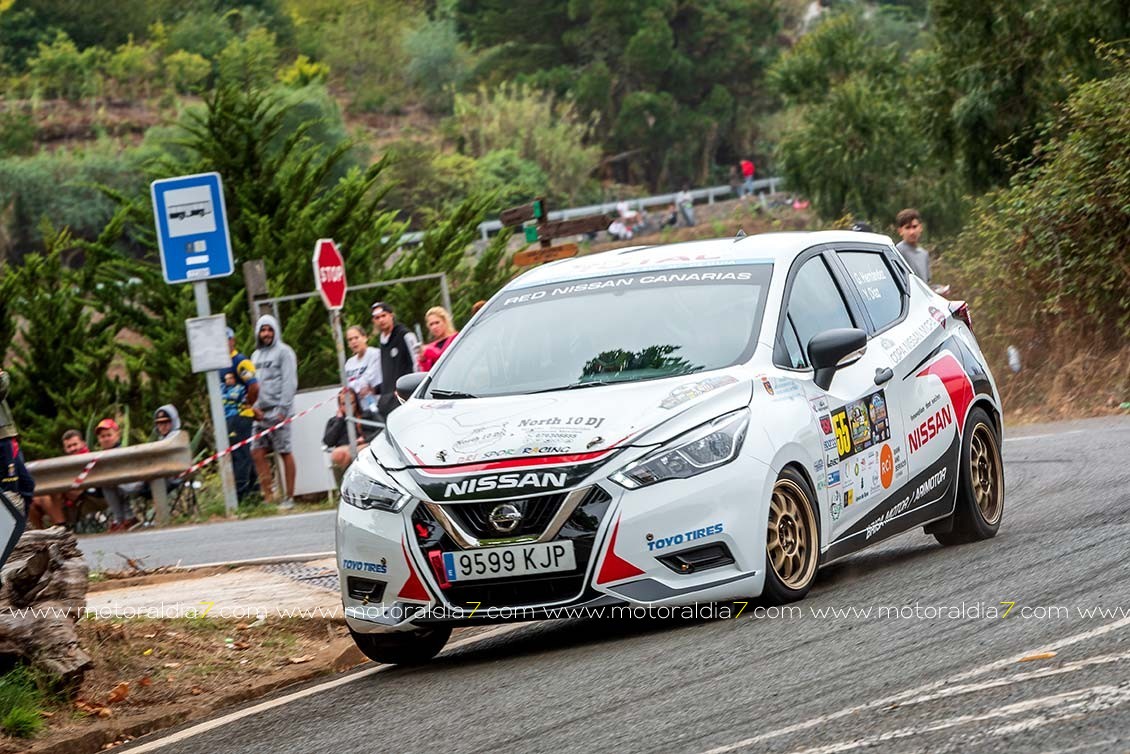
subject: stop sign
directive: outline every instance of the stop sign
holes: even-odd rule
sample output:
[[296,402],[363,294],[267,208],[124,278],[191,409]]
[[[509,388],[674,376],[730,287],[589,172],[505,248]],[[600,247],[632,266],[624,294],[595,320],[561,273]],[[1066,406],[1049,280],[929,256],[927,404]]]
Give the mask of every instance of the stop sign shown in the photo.
[[343,258],[332,239],[319,239],[316,244],[313,257],[313,264],[316,286],[327,308],[331,310],[339,310],[343,306],[347,285]]

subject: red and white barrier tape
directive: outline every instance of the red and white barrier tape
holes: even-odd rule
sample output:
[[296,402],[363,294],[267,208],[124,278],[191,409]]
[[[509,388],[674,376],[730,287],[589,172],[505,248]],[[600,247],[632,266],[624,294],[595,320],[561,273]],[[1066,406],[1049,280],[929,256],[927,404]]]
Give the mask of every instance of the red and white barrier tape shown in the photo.
[[90,461],[86,465],[71,483],[71,489],[76,489],[80,487],[96,464],[99,459],[99,455],[97,455]]
[[198,471],[205,466],[247,445],[255,440],[265,436],[321,407],[332,400],[336,400],[336,394],[307,408],[300,412],[281,421],[230,446],[224,451],[215,453],[193,465],[175,477],[176,481],[182,479]]

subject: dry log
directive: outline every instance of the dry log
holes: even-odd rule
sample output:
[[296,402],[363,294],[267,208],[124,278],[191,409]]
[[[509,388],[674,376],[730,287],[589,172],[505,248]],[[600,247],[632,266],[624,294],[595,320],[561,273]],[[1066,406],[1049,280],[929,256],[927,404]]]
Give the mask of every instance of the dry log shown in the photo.
[[77,689],[86,671],[92,667],[92,659],[79,645],[75,625],[85,609],[89,569],[80,552],[75,535],[60,526],[49,529],[25,531],[11,554],[0,575],[0,657],[6,665],[15,660],[23,660],[59,681],[62,687]]

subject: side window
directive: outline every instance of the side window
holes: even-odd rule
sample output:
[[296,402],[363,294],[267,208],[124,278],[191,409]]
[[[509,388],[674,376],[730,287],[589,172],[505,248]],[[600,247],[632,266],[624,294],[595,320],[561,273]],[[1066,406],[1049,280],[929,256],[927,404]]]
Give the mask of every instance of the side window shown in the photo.
[[847,269],[861,296],[864,305],[877,331],[882,330],[898,319],[903,310],[903,295],[884,256],[880,253],[859,251],[842,251],[837,254]]
[[807,365],[807,361],[804,350],[801,347],[790,317],[786,317],[786,321],[782,329],[782,339],[785,349],[785,354],[787,357],[787,366],[794,369],[804,369]]
[[803,362],[807,365],[807,346],[812,337],[828,329],[855,327],[841,293],[822,258],[818,256],[805,262],[794,278],[787,310],[786,331],[791,323],[798,346],[801,351]]

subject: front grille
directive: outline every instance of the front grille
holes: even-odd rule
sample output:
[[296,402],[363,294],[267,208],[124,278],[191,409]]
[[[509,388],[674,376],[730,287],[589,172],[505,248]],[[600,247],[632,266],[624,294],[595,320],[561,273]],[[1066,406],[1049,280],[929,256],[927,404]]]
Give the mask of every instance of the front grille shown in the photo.
[[[467,582],[453,582],[442,594],[453,605],[472,609],[477,603],[483,607],[515,607],[565,601],[578,597],[584,590],[585,578],[595,545],[596,533],[611,501],[611,496],[599,487],[593,487],[562,528],[555,539],[573,541],[577,566],[575,570],[562,573]],[[419,505],[413,515],[413,525],[421,548],[426,554],[431,551],[458,552],[463,551],[433,518],[423,505]],[[549,515],[550,519],[565,496],[546,496],[560,499]],[[496,503],[476,503],[489,511]],[[452,504],[447,507],[448,512],[457,505]]]
[[[478,539],[524,536],[538,536],[542,534],[566,497],[565,493],[514,500],[458,503],[443,504],[446,512],[453,517],[462,528]],[[501,531],[493,526],[490,520],[491,512],[501,505],[513,505],[523,516],[517,527],[510,531]]]

